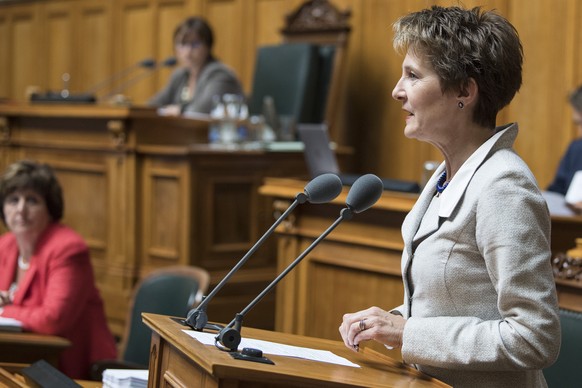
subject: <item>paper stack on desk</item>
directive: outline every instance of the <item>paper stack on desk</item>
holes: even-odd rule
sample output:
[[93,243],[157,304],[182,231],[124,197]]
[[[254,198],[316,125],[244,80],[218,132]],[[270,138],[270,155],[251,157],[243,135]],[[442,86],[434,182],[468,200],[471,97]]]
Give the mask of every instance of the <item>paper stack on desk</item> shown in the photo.
[[103,376],[102,380],[104,388],[120,388],[124,387],[131,388],[146,388],[148,381],[148,370],[119,369],[107,369],[103,372]]
[[0,317],[0,331],[22,332],[22,323],[16,319],[4,317]]

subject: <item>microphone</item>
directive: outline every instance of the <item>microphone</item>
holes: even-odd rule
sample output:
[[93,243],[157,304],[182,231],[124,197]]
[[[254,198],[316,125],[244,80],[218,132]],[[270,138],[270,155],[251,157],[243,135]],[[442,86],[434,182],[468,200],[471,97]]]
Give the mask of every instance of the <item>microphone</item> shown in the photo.
[[172,67],[176,65],[177,63],[177,59],[174,57],[172,56],[167,58],[163,61],[162,62],[162,66],[165,67]]
[[33,103],[52,103],[75,104],[91,104],[96,102],[95,96],[91,93],[72,93],[69,89],[69,82],[71,77],[69,73],[63,73],[61,78],[63,82],[63,88],[57,92],[50,90],[44,93],[32,93],[29,100]]
[[320,204],[329,202],[337,197],[340,193],[342,189],[342,184],[340,179],[336,174],[328,173],[316,177],[305,186],[303,193],[298,193],[293,202],[287,209],[229,272],[214,288],[210,294],[203,298],[202,302],[194,309],[190,310],[184,322],[195,330],[200,331],[206,328],[217,328],[214,326],[208,326],[208,319],[206,311],[208,305],[212,299],[226,283],[247,261],[273,232],[278,225],[300,204],[307,202],[315,204]]
[[218,342],[228,351],[236,351],[241,341],[241,335],[242,321],[245,315],[269,292],[308,254],[344,220],[350,220],[354,214],[363,212],[375,204],[381,196],[383,191],[383,185],[381,179],[372,174],[366,174],[357,179],[352,186],[348,194],[346,201],[347,207],[341,210],[339,218],[327,229],[310,245],[284,270],[251,302],[225,327],[219,332],[215,339]]
[[146,71],[141,73],[134,77],[130,78],[123,82],[110,92],[102,98],[107,99],[127,89],[139,81],[151,74],[161,66],[164,67],[171,67],[176,65],[177,61],[175,57],[170,57],[161,62],[161,64],[156,66],[154,61],[153,66],[146,66]]
[[101,81],[87,90],[86,94],[93,94],[102,89],[106,86],[108,86],[128,75],[132,72],[139,68],[153,69],[156,65],[156,61],[152,59],[148,58],[140,61]]

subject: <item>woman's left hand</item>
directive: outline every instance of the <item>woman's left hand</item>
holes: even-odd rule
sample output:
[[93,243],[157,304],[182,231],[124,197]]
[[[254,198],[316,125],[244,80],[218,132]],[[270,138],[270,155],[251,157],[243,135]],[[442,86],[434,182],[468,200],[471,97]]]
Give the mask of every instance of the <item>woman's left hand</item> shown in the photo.
[[371,308],[354,313],[344,315],[342,323],[339,328],[340,333],[345,344],[349,348],[355,351],[359,351],[359,345],[362,341],[373,340],[393,348],[398,348],[402,346],[402,339],[404,328],[406,321],[402,316],[393,314],[377,307],[369,307]]

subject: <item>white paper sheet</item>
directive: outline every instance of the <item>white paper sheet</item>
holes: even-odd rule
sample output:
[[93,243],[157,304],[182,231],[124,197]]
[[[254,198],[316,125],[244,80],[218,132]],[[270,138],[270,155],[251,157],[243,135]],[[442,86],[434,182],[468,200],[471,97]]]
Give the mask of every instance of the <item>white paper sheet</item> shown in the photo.
[[560,193],[553,192],[549,191],[543,191],[542,194],[547,204],[551,216],[571,216],[575,215],[574,211],[568,207],[565,198],[565,196]]
[[0,331],[22,331],[22,323],[19,321],[15,319],[6,317],[0,317]]
[[[301,358],[316,361],[336,364],[353,367],[361,367],[352,362],[329,351],[300,347],[254,339],[242,338],[239,349],[246,347],[260,349],[265,354],[277,355],[281,356]],[[182,330],[187,334],[205,345],[214,345],[216,334],[212,333],[208,333],[191,330]]]
[[148,384],[148,380],[149,370],[121,369],[106,369],[103,373],[102,384],[103,382],[103,388],[146,388]]
[[579,203],[577,202],[582,202],[582,171],[577,171],[574,176],[571,182],[565,197],[566,202],[572,204]]

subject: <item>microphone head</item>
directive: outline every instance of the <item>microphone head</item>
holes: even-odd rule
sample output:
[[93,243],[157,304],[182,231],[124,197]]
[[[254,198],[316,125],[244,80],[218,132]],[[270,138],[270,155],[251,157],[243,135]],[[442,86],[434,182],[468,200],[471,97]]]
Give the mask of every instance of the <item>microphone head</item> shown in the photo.
[[177,59],[174,57],[169,57],[162,62],[162,66],[167,67],[172,67],[176,65],[177,63]]
[[152,59],[145,59],[141,61],[140,61],[138,65],[141,67],[148,68],[154,68],[156,65],[156,61]]
[[363,212],[375,204],[381,196],[383,191],[383,185],[381,179],[372,174],[366,174],[357,179],[352,186],[347,196],[346,203],[349,208],[355,213]]
[[342,192],[342,184],[340,178],[336,175],[331,173],[327,173],[318,176],[312,180],[305,186],[304,191],[307,197],[308,202],[315,204],[327,203],[336,198]]

